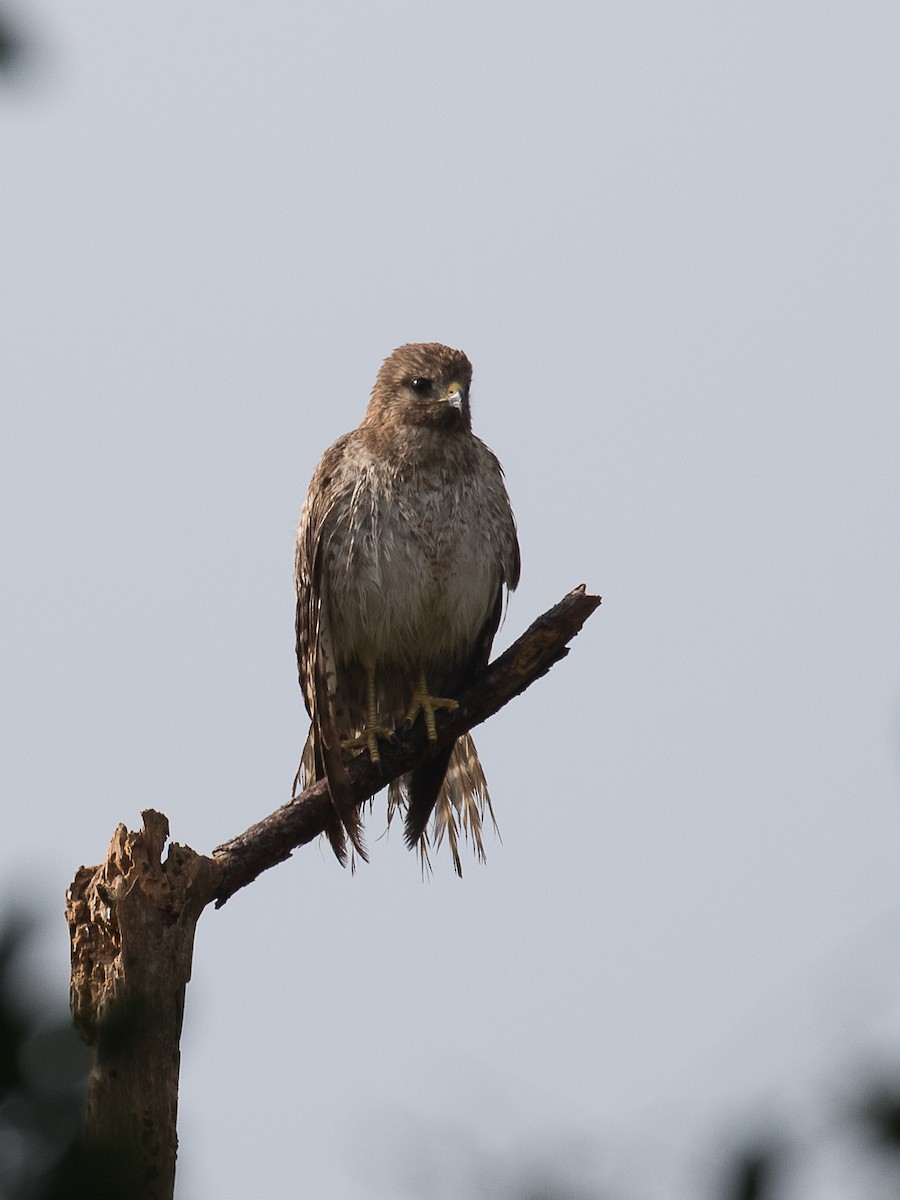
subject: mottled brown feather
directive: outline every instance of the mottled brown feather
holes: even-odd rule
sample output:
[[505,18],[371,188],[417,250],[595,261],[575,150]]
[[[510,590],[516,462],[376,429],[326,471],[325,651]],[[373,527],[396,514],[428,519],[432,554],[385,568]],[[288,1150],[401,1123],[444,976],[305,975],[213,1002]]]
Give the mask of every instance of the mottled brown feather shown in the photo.
[[[471,431],[469,400],[471,366],[463,353],[435,343],[402,346],[383,363],[362,423],[327,450],[313,475],[301,518],[296,555],[298,667],[312,726],[297,778],[297,786],[326,777],[336,811],[357,852],[365,858],[357,810],[348,799],[340,742],[358,735],[366,721],[366,667],[375,668],[379,723],[395,727],[403,720],[420,671],[424,671],[431,694],[450,697],[487,661],[502,609],[504,592],[517,586],[520,558],[514,521],[497,458]],[[461,828],[483,858],[481,819],[491,809],[486,784],[469,735],[390,787],[388,813],[406,807],[406,839],[428,859],[428,821],[434,809],[433,845],[448,837],[456,868],[461,870],[456,838]],[[339,859],[344,842],[336,828],[328,832]],[[450,384],[458,385],[458,393],[448,399]]]

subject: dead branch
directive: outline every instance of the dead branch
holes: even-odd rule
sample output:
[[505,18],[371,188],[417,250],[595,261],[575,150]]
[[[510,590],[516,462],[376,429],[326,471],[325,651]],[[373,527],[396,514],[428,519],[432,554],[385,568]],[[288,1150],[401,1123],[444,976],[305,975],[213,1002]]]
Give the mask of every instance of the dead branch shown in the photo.
[[[504,653],[475,678],[456,698],[460,706],[454,712],[438,714],[438,743],[429,743],[422,724],[398,731],[396,741],[381,747],[381,765],[373,765],[365,754],[358,755],[346,766],[355,803],[360,805],[395,778],[409,771],[427,756],[487,719],[569,653],[568,645],[600,602],[600,598],[586,594],[582,584],[541,617]],[[332,812],[326,784],[320,781],[244,832],[216,848],[212,854],[221,874],[216,894],[216,907],[220,907],[235,893],[267,869],[290,857],[292,850],[321,834]]]

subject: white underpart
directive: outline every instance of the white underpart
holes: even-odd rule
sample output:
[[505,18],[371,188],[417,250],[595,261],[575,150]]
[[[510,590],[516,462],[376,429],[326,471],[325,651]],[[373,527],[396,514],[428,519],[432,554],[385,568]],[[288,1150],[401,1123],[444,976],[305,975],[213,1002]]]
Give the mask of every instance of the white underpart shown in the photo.
[[356,658],[366,666],[393,665],[414,674],[432,660],[458,662],[467,658],[493,606],[502,577],[501,549],[494,544],[485,510],[483,488],[475,490],[469,478],[451,480],[439,466],[392,478],[389,488],[375,486],[384,467],[374,463],[361,470],[352,496],[354,540],[347,531],[334,530],[328,550],[334,564],[332,593],[326,598],[337,660]]

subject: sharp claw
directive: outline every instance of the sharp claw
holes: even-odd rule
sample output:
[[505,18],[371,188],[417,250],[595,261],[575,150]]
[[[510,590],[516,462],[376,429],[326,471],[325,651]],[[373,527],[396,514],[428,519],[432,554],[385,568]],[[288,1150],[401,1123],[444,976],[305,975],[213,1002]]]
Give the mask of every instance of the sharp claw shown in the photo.
[[432,741],[437,741],[437,735],[435,715],[437,710],[442,709],[453,711],[459,708],[458,702],[451,698],[432,696],[428,691],[423,674],[413,695],[411,704],[406,717],[406,723],[411,726],[421,711],[424,717],[428,739]]
[[341,750],[367,749],[372,764],[380,764],[380,752],[378,746],[378,740],[389,741],[395,740],[396,735],[394,730],[381,725],[366,725],[357,736],[341,741]]

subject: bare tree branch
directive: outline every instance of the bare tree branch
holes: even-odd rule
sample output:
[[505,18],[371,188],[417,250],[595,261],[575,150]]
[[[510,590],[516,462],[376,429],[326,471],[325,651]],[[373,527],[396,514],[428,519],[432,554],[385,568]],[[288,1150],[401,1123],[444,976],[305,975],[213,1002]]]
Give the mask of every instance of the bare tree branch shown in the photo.
[[[354,801],[360,805],[395,778],[411,770],[419,762],[491,716],[569,653],[568,645],[600,602],[600,597],[587,595],[582,584],[541,617],[504,653],[475,678],[457,697],[458,710],[437,714],[438,742],[429,744],[422,724],[398,731],[396,740],[381,747],[381,764],[372,764],[364,753],[357,756],[346,766]],[[326,784],[321,781],[236,837],[216,848],[212,855],[221,872],[215,900],[218,908],[265,870],[290,857],[292,850],[321,834],[332,812]]]

